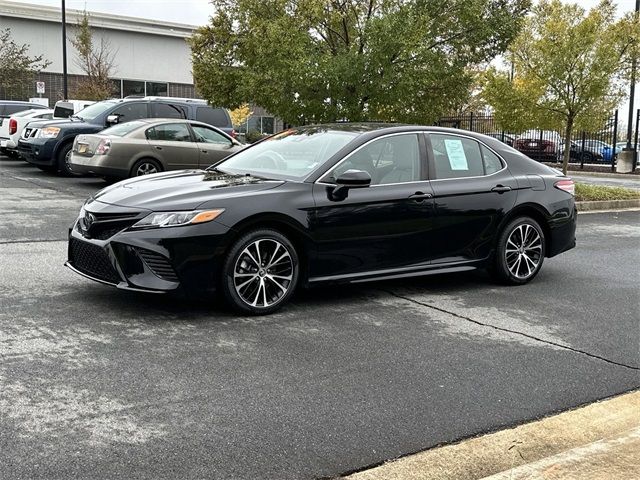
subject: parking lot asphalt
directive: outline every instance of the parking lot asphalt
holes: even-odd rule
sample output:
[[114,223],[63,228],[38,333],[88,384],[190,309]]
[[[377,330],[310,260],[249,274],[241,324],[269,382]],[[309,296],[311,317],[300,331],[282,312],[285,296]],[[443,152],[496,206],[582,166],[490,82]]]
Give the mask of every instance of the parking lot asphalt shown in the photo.
[[219,304],[123,292],[87,280],[62,267],[66,257],[66,232],[87,195],[105,185],[93,178],[59,178],[0,156],[0,447],[0,479],[104,478],[315,478],[336,476],[443,443],[516,424],[640,387],[640,283],[640,212],[580,214],[577,249],[546,261],[540,274],[529,286],[499,288],[481,273],[429,277],[298,292],[291,305],[270,317],[238,317]]

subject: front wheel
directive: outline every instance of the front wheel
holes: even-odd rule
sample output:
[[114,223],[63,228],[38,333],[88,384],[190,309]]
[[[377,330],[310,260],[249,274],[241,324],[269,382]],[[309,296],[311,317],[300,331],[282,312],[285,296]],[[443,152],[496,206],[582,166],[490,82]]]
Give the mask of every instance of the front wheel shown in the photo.
[[287,302],[295,290],[298,280],[299,271],[298,256],[294,246],[285,236],[275,230],[261,229],[250,232],[235,242],[227,255],[223,268],[222,289],[227,301],[237,310],[246,314],[261,315],[274,312]]
[[545,237],[543,229],[535,220],[529,217],[520,217],[510,221],[500,233],[492,272],[497,279],[503,283],[514,285],[524,284],[532,280],[538,273],[543,263],[545,254]]
[[73,176],[78,175],[72,171],[70,160],[72,149],[73,144],[69,143],[62,147],[58,153],[57,160],[57,168],[60,174],[64,176]]

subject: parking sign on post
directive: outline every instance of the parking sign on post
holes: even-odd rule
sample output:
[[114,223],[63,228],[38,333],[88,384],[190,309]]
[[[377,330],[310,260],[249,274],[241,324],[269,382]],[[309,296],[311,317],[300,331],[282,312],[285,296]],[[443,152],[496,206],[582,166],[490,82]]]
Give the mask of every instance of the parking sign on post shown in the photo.
[[44,94],[45,92],[45,82],[39,81],[37,82],[36,83],[36,92],[39,94]]

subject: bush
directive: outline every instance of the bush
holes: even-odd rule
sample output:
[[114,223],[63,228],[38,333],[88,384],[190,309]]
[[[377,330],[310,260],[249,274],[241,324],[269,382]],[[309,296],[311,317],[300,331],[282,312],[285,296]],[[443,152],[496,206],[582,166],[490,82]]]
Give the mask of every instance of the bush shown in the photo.
[[576,183],[576,201],[592,201],[615,200],[626,200],[640,198],[640,191],[619,187],[614,187],[594,185]]
[[266,136],[262,134],[258,131],[256,130],[252,130],[248,132],[247,132],[245,136],[246,142],[249,143],[254,143],[260,140]]

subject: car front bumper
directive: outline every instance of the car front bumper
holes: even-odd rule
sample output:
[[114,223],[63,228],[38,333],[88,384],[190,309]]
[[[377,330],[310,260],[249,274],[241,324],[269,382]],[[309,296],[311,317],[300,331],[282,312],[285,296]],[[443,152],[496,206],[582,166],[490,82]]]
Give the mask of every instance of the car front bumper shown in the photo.
[[28,162],[36,165],[51,166],[55,165],[56,161],[54,157],[54,149],[58,139],[35,138],[31,138],[27,141],[21,139],[18,142],[18,151],[21,157]]
[[[69,231],[68,259],[65,265],[80,275],[98,282],[126,290],[160,293],[181,291],[189,295],[205,296],[216,291],[223,253],[231,232],[229,228],[214,221],[199,225],[137,230],[131,230],[127,227],[113,234],[107,230],[93,238],[82,228],[78,218]],[[147,212],[131,219],[131,224],[145,216]]]

